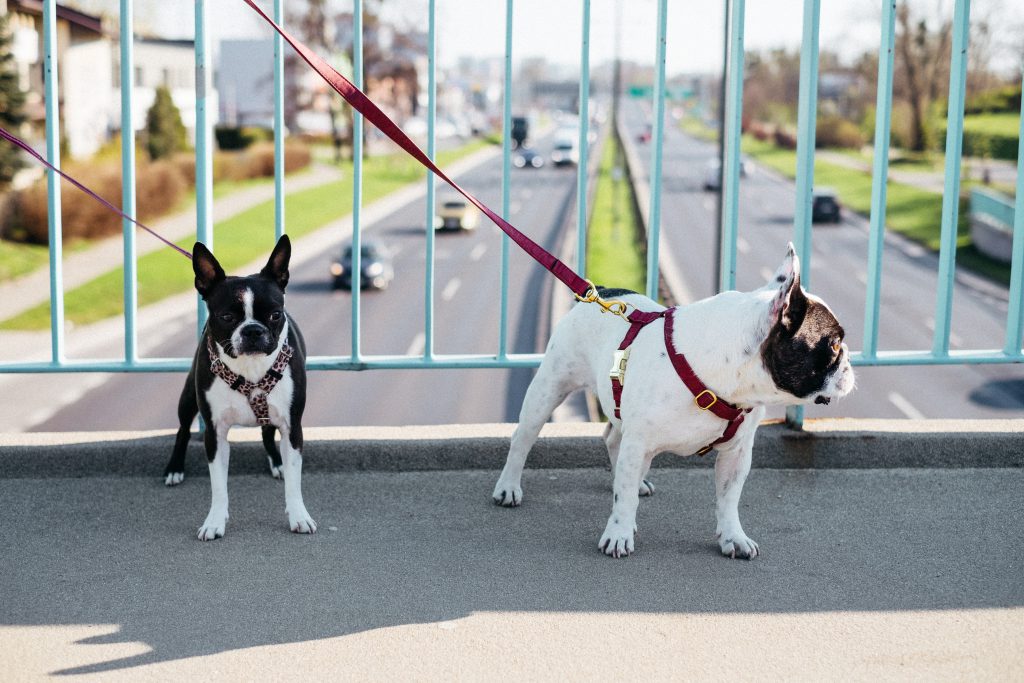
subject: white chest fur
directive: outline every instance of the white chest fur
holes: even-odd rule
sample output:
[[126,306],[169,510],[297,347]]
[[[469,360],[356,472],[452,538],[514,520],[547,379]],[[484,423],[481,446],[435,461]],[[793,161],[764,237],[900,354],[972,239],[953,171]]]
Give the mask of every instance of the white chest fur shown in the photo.
[[[240,392],[233,389],[221,378],[215,376],[212,384],[205,394],[211,409],[211,416],[214,423],[220,426],[255,426],[258,422],[246,396]],[[254,383],[259,382],[274,363],[288,335],[288,326],[286,322],[279,338],[278,345],[272,353],[266,356],[244,356],[232,359],[217,343],[216,350],[220,358],[231,371]],[[290,422],[291,406],[294,386],[290,367],[285,367],[281,378],[267,396],[267,401],[271,423],[279,427],[288,427]]]

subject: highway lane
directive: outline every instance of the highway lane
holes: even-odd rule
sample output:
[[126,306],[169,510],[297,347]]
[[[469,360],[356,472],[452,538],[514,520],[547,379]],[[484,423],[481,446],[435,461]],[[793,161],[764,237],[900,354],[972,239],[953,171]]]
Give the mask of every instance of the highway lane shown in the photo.
[[[532,369],[518,370],[387,370],[359,372],[318,372],[310,374],[305,426],[434,424],[515,421]],[[495,353],[498,347],[499,275],[502,233],[482,216],[477,231],[435,235],[435,354],[464,353]],[[392,255],[396,276],[388,290],[361,292],[361,351],[364,355],[421,354],[424,348],[425,204],[423,199],[407,204],[376,223],[364,226],[364,238],[384,246]],[[114,375],[56,413],[31,427],[33,431],[176,428],[175,407],[184,376],[176,373]],[[292,272],[287,305],[303,329],[311,355],[348,355],[351,348],[351,292],[330,290],[328,268],[341,249],[338,238]],[[556,250],[565,225],[574,216],[575,169],[544,168],[512,171],[510,221],[551,251]],[[508,351],[515,354],[542,351],[548,335],[547,324],[553,279],[513,244],[510,249]],[[490,206],[501,208],[501,158],[483,164],[459,180]],[[147,345],[146,356],[184,356],[194,349],[194,323],[186,319],[167,330],[162,341]],[[537,143],[543,153],[551,146],[550,137]]]
[[[917,367],[858,368],[858,390],[835,406],[808,408],[808,416],[970,418],[1019,416],[1024,406],[1024,368],[1017,366]],[[662,246],[675,256],[694,299],[713,294],[715,194],[702,190],[708,160],[716,154],[715,145],[686,136],[669,119],[665,129],[662,214]],[[933,338],[937,257],[895,234],[886,236],[883,264],[879,346],[880,350],[930,349]],[[775,269],[792,235],[796,185],[772,172],[759,168],[741,180],[737,266],[737,289],[747,290],[759,287]],[[847,211],[841,225],[814,225],[809,288],[832,305],[844,327],[852,350],[862,347],[868,239],[867,221]],[[1005,329],[1007,291],[966,273],[959,273],[955,286],[951,345],[953,349],[1002,348]],[[649,120],[649,107],[630,101],[623,110],[628,128],[636,135]],[[639,148],[641,162],[650,164],[649,147]]]

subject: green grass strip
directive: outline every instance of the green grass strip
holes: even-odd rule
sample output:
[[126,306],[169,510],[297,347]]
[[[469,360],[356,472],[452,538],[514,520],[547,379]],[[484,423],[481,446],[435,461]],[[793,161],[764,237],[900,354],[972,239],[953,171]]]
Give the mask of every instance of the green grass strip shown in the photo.
[[[215,225],[214,251],[226,272],[232,272],[271,250],[274,219],[274,200],[269,200]],[[298,238],[352,212],[352,180],[351,163],[342,167],[344,179],[285,196],[288,234],[293,238]],[[119,267],[65,293],[65,319],[77,326],[123,314],[123,268]],[[192,288],[194,276],[190,264],[173,250],[161,249],[138,258],[138,303],[141,307]],[[411,183],[424,181],[424,169],[413,159],[405,155],[394,154],[366,159],[363,164],[363,204],[373,202]],[[2,330],[41,330],[50,327],[49,302],[44,302],[0,324]],[[437,153],[438,165],[442,167],[485,146],[485,142],[475,141],[459,148]],[[195,240],[191,236],[177,243],[190,250]]]
[[624,158],[618,148],[618,140],[613,136],[606,140],[603,149],[594,199],[594,205],[588,233],[587,264],[587,277],[595,283],[609,287],[620,287],[640,292],[645,290],[646,266],[643,251],[639,246],[641,242],[641,232],[633,210],[634,202],[631,186],[624,171]]

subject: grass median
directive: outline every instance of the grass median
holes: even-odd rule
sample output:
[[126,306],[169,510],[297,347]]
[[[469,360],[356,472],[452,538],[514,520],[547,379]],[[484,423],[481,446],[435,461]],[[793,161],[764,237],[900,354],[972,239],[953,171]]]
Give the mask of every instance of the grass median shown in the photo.
[[[227,272],[232,272],[264,254],[268,254],[273,245],[274,201],[270,200],[214,225],[214,252]],[[288,234],[296,239],[352,212],[352,182],[351,163],[342,167],[345,176],[341,180],[287,195],[285,201]],[[123,268],[119,267],[65,293],[65,320],[76,325],[83,325],[123,313]],[[138,258],[138,305],[143,306],[192,288],[194,278],[190,264],[177,253],[169,249],[162,249]],[[402,153],[365,159],[363,166],[363,203],[372,202],[424,177],[424,169],[414,160]],[[2,330],[40,330],[50,327],[49,302],[45,302],[1,323]],[[485,146],[485,142],[475,141],[458,148],[438,153],[437,162],[442,167]],[[186,249],[191,249],[194,237],[177,242]],[[139,239],[149,239],[148,235],[140,235]]]
[[620,287],[639,292],[644,292],[646,267],[643,251],[640,247],[642,240],[640,227],[636,219],[632,187],[622,167],[624,163],[617,138],[612,134],[604,143],[594,198],[594,204],[588,232],[587,257],[587,277],[594,282],[607,287]]

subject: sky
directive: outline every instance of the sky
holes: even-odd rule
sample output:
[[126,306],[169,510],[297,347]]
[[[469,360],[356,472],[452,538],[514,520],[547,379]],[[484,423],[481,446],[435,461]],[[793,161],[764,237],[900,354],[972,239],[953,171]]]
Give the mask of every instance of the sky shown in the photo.
[[[513,0],[513,54],[516,59],[543,56],[550,62],[572,66],[580,64],[583,11],[583,0]],[[706,0],[667,0],[666,66],[668,74],[714,72],[722,67],[723,3]],[[490,57],[504,54],[506,0],[436,0],[438,59],[442,65],[452,64],[461,56]],[[642,63],[653,63],[655,55],[658,0],[591,0],[590,60],[593,65],[613,59],[617,25],[620,29],[622,58]],[[880,2],[865,0],[821,0],[820,47],[850,59],[866,50],[877,51],[879,43]],[[748,51],[781,47],[796,48],[800,45],[804,0],[746,0],[745,41]],[[1016,49],[1005,49],[997,56],[1000,68],[1010,70],[1020,64],[1024,32],[1024,3],[1019,0],[975,0],[972,4],[972,17],[994,16],[1005,43],[1016,42]],[[270,31],[241,0],[207,0],[210,31],[214,40],[270,36]],[[137,21],[156,26],[168,37],[192,37],[193,2],[142,0],[135,3]],[[425,29],[427,25],[427,0],[385,0],[385,7],[402,20]],[[79,4],[117,10],[114,0],[81,0]],[[952,7],[952,0],[916,0],[929,6]],[[337,0],[338,10],[350,10],[352,0]],[[269,11],[271,0],[258,0]]]

